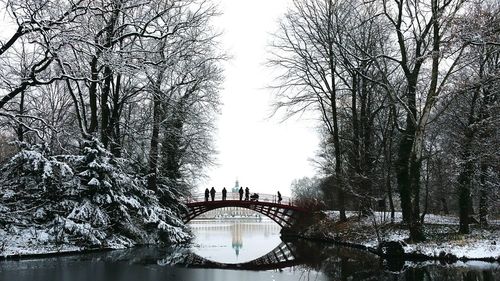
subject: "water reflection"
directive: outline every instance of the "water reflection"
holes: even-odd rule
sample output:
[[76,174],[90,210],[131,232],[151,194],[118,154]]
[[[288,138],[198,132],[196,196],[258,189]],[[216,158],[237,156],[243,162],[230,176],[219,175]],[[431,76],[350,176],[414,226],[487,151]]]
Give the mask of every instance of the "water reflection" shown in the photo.
[[[395,264],[389,264],[378,257],[365,251],[323,243],[300,240],[290,241],[282,241],[279,235],[280,228],[271,221],[252,222],[237,220],[233,221],[219,220],[217,221],[199,221],[191,225],[197,238],[196,243],[187,259],[178,262],[184,266],[193,267],[236,269],[234,268],[258,270],[279,269],[287,267],[286,271],[305,279],[311,273],[315,280],[364,280],[421,281],[448,280],[467,281],[471,280],[484,281],[494,280],[499,281],[500,265],[496,263],[477,263],[446,265],[432,262],[415,264],[402,262]],[[277,257],[281,252],[280,247],[269,250],[272,244],[284,245],[293,252],[293,256],[283,257]],[[232,254],[221,255],[223,248],[232,249]],[[246,255],[247,259],[238,259],[242,255]]]
[[291,242],[283,242],[274,249],[265,255],[247,262],[235,263],[225,263],[213,261],[198,255],[192,252],[185,254],[178,258],[175,262],[171,261],[169,262],[193,268],[213,268],[228,269],[251,270],[281,270],[283,269],[301,265],[305,263],[301,256],[296,256],[296,250]]
[[[268,222],[250,221],[243,222],[231,221],[206,221],[191,224],[197,236],[195,240],[196,246],[154,247],[140,247],[131,249],[38,259],[15,261],[0,261],[0,280],[18,281],[101,280],[147,281],[152,280],[204,280],[208,281],[235,280],[243,281],[272,280],[313,280],[372,281],[376,280],[393,281],[500,281],[500,265],[496,263],[476,263],[445,265],[432,262],[412,264],[405,262],[401,268],[391,268],[376,256],[360,250],[332,245],[301,240],[283,241],[279,238],[279,228]],[[199,256],[202,261],[190,262],[189,257]],[[244,263],[253,263],[255,268],[241,267]],[[272,266],[281,263],[284,267]],[[281,255],[288,251],[290,255]],[[207,255],[202,257],[200,253]],[[291,261],[288,265],[285,261]]]
[[395,280],[416,281],[453,281],[457,280],[466,281],[489,281],[500,280],[499,272],[498,269],[494,270],[481,270],[480,268],[473,270],[464,266],[463,268],[459,267],[444,268],[440,266],[434,265],[423,267],[415,267],[406,269],[402,276],[403,277]]
[[195,236],[192,249],[194,253],[202,257],[215,262],[226,263],[244,263],[265,255],[270,252],[282,242],[279,233],[281,229],[277,224],[270,220],[256,219],[250,219],[227,219],[215,221],[195,220],[190,223],[191,228]]

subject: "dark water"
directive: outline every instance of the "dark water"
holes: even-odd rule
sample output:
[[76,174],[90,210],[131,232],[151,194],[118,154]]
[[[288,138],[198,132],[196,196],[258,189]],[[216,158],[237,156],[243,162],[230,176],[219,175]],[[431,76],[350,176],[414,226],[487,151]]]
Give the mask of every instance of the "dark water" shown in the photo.
[[500,264],[495,264],[478,262],[467,264],[441,265],[437,263],[405,264],[392,268],[374,255],[353,249],[325,244],[300,241],[282,241],[279,237],[279,227],[268,221],[200,221],[192,223],[193,232],[197,235],[192,245],[184,247],[145,247],[123,250],[47,258],[0,262],[0,280],[45,281],[68,280],[136,280],[140,281],[157,280],[255,281],[260,280],[388,280],[422,281],[426,280],[475,281],[500,280]]

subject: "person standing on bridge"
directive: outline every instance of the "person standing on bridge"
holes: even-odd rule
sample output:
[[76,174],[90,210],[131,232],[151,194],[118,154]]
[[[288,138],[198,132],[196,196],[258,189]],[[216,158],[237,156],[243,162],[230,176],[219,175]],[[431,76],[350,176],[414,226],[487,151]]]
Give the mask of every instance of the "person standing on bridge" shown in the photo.
[[209,197],[209,190],[210,189],[206,188],[205,193],[205,201],[208,201]]
[[242,201],[243,195],[244,192],[242,187],[240,187],[239,192],[239,200]]
[[215,196],[216,192],[213,186],[210,191],[211,199],[211,201],[214,201]]
[[281,194],[278,190],[277,194],[278,198],[278,204],[281,204],[282,198]]
[[247,186],[245,189],[245,200],[248,201],[249,199],[250,191],[249,193],[249,189]]
[[222,189],[222,200],[225,201],[227,196],[227,191],[225,187]]

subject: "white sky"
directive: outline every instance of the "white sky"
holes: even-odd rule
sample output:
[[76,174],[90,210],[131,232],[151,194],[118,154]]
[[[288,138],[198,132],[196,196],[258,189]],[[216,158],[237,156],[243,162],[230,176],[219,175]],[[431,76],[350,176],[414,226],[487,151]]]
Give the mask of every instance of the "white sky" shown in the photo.
[[233,187],[236,177],[244,187],[248,186],[252,192],[274,193],[278,190],[286,195],[290,194],[289,186],[292,180],[315,174],[309,159],[314,157],[318,144],[318,140],[313,121],[292,119],[282,123],[278,117],[267,119],[271,110],[271,90],[265,88],[272,82],[271,70],[264,66],[267,47],[272,33],[278,29],[278,20],[285,12],[290,0],[255,0],[251,1],[235,0],[221,0],[219,7],[223,14],[215,23],[224,31],[222,43],[232,57],[225,67],[225,81],[221,95],[223,104],[222,114],[219,118],[216,144],[219,151],[218,160],[219,166],[208,173],[210,179],[203,183],[199,188],[215,186],[217,190]]

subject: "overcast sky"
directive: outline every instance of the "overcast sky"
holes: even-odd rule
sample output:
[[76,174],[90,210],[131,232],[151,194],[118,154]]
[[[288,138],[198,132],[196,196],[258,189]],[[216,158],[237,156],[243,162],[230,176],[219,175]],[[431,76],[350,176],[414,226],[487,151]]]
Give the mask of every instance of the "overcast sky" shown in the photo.
[[219,118],[216,144],[219,151],[218,160],[219,165],[208,173],[210,177],[199,189],[214,186],[219,190],[223,187],[233,187],[235,179],[239,179],[241,185],[257,192],[275,193],[278,189],[285,194],[290,194],[289,187],[292,180],[306,176],[311,176],[315,173],[309,159],[313,157],[318,146],[318,140],[313,121],[292,119],[280,124],[280,118],[267,118],[271,110],[271,90],[265,88],[273,81],[271,71],[265,66],[266,50],[271,38],[270,34],[277,30],[278,20],[286,10],[289,0],[255,0],[251,1],[235,0],[221,0],[219,8],[224,14],[215,22],[224,33],[222,40],[223,45],[232,57],[225,67],[225,81],[221,95],[223,104],[222,113]]

